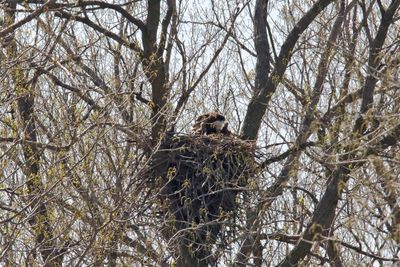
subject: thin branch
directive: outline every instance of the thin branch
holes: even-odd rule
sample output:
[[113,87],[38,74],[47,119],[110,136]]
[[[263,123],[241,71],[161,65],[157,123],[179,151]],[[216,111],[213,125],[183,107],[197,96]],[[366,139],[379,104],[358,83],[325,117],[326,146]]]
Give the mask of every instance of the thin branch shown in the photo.
[[216,51],[204,70],[202,71],[197,79],[193,84],[193,85],[188,88],[188,90],[184,91],[178,101],[176,107],[174,111],[175,116],[179,113],[181,109],[185,104],[189,98],[191,94],[196,88],[198,85],[208,72],[214,63],[217,59],[219,55],[222,51],[226,44],[233,30],[234,24],[236,20],[236,19],[243,9],[243,8],[239,10],[233,15],[231,26],[228,30],[221,44]]
[[261,163],[260,168],[262,169],[266,167],[270,164],[280,161],[288,157],[290,154],[299,152],[300,151],[308,147],[315,146],[315,142],[306,142],[297,147],[295,146],[288,149],[288,150],[281,154],[277,156],[271,157],[267,159]]
[[[281,47],[281,49],[273,71],[270,75],[266,84],[259,92],[256,92],[248,106],[245,118],[241,132],[241,136],[246,139],[256,140],[260,126],[268,104],[277,87],[281,82],[284,73],[291,59],[293,49],[297,42],[300,36],[314,20],[333,0],[318,0],[311,8],[298,22],[291,31]],[[259,66],[264,68],[266,66]]]
[[49,0],[38,9],[31,13],[26,17],[23,19],[12,24],[1,30],[0,31],[0,37],[3,37],[8,34],[12,32],[16,29],[29,22],[37,17],[44,12],[46,12],[46,10],[49,6],[55,2],[55,0]]
[[104,28],[90,20],[89,18],[85,17],[75,16],[67,12],[63,11],[57,11],[56,13],[55,11],[55,16],[71,20],[78,21],[92,28],[98,32],[103,34],[128,48],[133,50],[133,51],[137,52],[141,55],[142,54],[142,50],[139,46],[139,45],[133,42],[129,42],[128,40],[123,38],[116,34]]
[[101,1],[77,1],[77,6],[83,7],[86,6],[96,5],[103,9],[107,8],[118,12],[123,16],[130,22],[137,26],[142,32],[146,31],[146,26],[143,21],[134,17],[127,11],[123,8],[122,9],[121,5],[113,4]]

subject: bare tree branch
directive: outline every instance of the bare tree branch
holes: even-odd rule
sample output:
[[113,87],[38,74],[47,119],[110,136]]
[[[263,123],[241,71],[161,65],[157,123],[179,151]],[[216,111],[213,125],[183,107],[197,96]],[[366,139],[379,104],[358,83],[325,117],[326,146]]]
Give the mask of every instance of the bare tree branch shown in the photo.
[[[267,83],[263,87],[263,88],[254,94],[252,99],[248,106],[248,107],[241,132],[242,138],[255,140],[257,136],[259,129],[269,101],[280,83],[281,79],[292,56],[292,51],[297,42],[297,41],[301,34],[314,20],[333,0],[318,0],[312,7],[298,22],[289,34],[282,46],[277,60],[275,64],[273,72],[269,75]],[[264,68],[267,66],[260,66],[260,68]]]

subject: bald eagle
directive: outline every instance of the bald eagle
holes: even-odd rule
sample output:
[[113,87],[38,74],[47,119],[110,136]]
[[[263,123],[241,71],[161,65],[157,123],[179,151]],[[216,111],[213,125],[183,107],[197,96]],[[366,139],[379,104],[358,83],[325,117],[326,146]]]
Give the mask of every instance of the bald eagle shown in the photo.
[[192,130],[195,134],[206,135],[217,133],[221,133],[227,135],[231,134],[230,133],[228,129],[228,124],[224,116],[218,113],[213,111],[202,115],[197,118],[194,125],[193,124]]

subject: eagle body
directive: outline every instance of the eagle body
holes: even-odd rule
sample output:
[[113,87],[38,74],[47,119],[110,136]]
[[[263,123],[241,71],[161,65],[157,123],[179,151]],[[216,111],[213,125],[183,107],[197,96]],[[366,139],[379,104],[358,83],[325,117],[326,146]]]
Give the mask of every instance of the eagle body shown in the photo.
[[193,131],[195,134],[206,135],[217,133],[229,134],[228,128],[227,130],[228,124],[224,116],[216,112],[210,112],[200,116],[196,119],[195,123],[193,126]]

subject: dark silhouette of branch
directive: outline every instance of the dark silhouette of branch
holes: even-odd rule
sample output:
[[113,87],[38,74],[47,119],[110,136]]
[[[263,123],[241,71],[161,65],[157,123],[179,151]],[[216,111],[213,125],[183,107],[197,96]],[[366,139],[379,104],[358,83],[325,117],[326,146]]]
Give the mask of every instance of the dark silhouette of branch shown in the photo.
[[[293,249],[285,259],[281,262],[279,266],[290,266],[295,265],[308,254],[313,243],[314,238],[324,230],[328,228],[332,222],[337,204],[348,179],[354,164],[349,163],[345,164],[339,164],[332,174],[332,177],[325,192],[316,209],[311,221],[303,235],[302,239]],[[377,33],[370,51],[370,55],[368,63],[370,68],[370,73],[366,81],[363,91],[362,104],[360,108],[360,114],[365,114],[372,106],[373,100],[372,96],[377,81],[375,77],[373,69],[379,62],[379,53],[385,40],[394,15],[400,4],[400,0],[392,2],[386,13],[382,14],[381,22]],[[400,127],[398,124],[392,131],[377,143],[381,149],[393,144],[393,140],[400,132]],[[354,136],[358,136],[363,134],[365,128],[362,115],[355,123],[352,131]],[[344,161],[355,159],[357,156],[351,153],[343,157]],[[353,145],[349,145],[344,151],[353,151]],[[356,165],[361,166],[364,162],[360,162]],[[369,154],[368,150],[365,154]]]
[[120,5],[114,4],[109,3],[105,1],[78,1],[76,5],[82,7],[93,6],[95,5],[102,9],[110,9],[114,10],[118,12],[130,22],[137,26],[142,32],[146,31],[146,26],[143,21],[134,17]]
[[198,85],[208,72],[222,51],[226,44],[229,38],[232,33],[234,23],[239,14],[240,14],[241,10],[237,11],[232,18],[232,23],[225,36],[220,46],[215,51],[213,56],[207,65],[204,69],[200,74],[196,81],[187,90],[183,92],[178,101],[176,107],[174,111],[175,116],[178,114],[189,98],[192,92],[196,89]]
[[41,14],[46,11],[46,10],[49,6],[55,2],[55,0],[48,0],[48,1],[44,3],[41,7],[31,13],[23,19],[19,21],[12,23],[14,24],[9,25],[0,31],[0,37],[3,37],[12,32],[16,29],[27,23],[36,18]]
[[92,28],[96,31],[103,34],[108,37],[112,39],[126,47],[131,49],[136,52],[140,54],[142,53],[142,50],[137,43],[131,42],[128,41],[117,34],[114,33],[102,27],[91,20],[87,17],[76,16],[62,10],[60,10],[55,12],[55,16],[66,19],[78,21]]
[[[312,7],[298,22],[290,32],[282,46],[277,60],[275,64],[273,72],[269,75],[268,80],[264,86],[258,90],[257,90],[248,106],[248,107],[241,131],[241,136],[246,139],[255,140],[258,134],[259,129],[268,104],[277,87],[281,82],[284,73],[289,63],[292,56],[292,51],[300,36],[314,20],[333,0],[318,0]],[[266,66],[258,66],[262,69],[256,69],[256,72],[261,72],[265,71]]]

